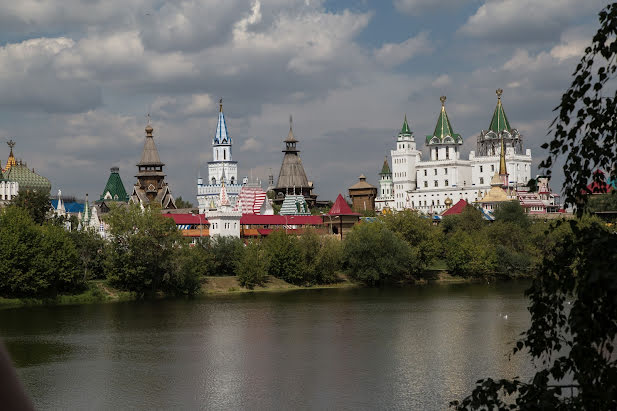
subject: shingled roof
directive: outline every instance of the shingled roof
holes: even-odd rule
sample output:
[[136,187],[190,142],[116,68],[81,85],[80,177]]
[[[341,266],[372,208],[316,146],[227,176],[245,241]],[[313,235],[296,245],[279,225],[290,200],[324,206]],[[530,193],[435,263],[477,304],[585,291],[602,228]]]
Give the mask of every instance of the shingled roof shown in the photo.
[[285,153],[279,174],[276,188],[282,189],[289,188],[296,188],[309,187],[309,183],[301,160],[298,154],[300,152],[296,147],[297,140],[293,133],[291,119],[290,120],[290,128],[288,136],[285,140],[286,146],[284,150],[281,151]]

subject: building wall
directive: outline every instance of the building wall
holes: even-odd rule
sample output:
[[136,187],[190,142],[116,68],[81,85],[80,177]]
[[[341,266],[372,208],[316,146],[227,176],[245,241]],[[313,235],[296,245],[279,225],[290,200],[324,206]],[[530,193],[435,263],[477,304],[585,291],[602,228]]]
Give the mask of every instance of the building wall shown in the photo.
[[228,213],[220,212],[216,212],[207,214],[207,218],[210,225],[209,230],[209,235],[212,237],[218,236],[225,237],[233,237],[240,238],[240,222],[241,214],[232,212]]
[[399,136],[397,143],[397,149],[391,151],[392,172],[392,176],[394,195],[394,208],[398,210],[405,208],[406,196],[407,191],[416,190],[416,163],[421,159],[421,154],[416,148],[416,144],[413,137]]
[[365,189],[349,190],[349,194],[351,198],[352,202],[352,207],[356,212],[360,212],[370,210],[375,210],[375,200],[377,192],[377,188],[367,188]]
[[19,188],[19,183],[15,181],[0,181],[0,201],[7,202],[13,199],[18,194]]

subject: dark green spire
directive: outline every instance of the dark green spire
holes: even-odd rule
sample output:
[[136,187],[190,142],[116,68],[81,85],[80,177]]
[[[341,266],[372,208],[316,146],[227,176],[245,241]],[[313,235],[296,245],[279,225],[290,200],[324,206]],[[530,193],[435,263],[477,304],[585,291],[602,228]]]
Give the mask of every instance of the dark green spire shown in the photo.
[[107,200],[127,202],[129,198],[119,174],[119,167],[111,167],[111,172],[104,190],[100,197],[100,200]]
[[445,105],[446,97],[442,96],[440,99],[442,103],[441,109],[433,135],[426,136],[426,140],[427,144],[436,136],[440,141],[440,143],[443,143],[443,140],[448,136],[452,137],[455,142],[458,142],[461,138],[460,134],[455,134],[453,130],[447,114],[445,110]]
[[409,136],[412,134],[410,128],[409,129],[407,118],[405,114],[404,121],[400,134],[400,135],[404,135]]
[[497,134],[504,130],[511,131],[511,128],[501,102],[502,89],[498,89],[496,92],[498,97],[498,101],[488,130],[495,132]]
[[[390,168],[388,163],[387,156],[386,156],[384,160],[384,164],[383,164],[381,172],[378,174],[383,175],[387,175],[391,174]],[[405,123],[406,125],[406,122]]]

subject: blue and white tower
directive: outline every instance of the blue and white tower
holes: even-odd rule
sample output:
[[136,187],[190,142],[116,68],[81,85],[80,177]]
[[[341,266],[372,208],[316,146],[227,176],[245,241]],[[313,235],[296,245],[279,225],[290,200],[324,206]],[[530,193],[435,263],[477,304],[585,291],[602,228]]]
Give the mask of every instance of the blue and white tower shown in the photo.
[[212,157],[213,161],[208,161],[208,179],[204,182],[202,178],[198,176],[197,185],[197,199],[200,213],[203,213],[210,208],[212,203],[218,207],[219,198],[219,194],[221,190],[221,183],[224,179],[228,198],[232,206],[235,206],[243,183],[238,181],[237,172],[237,161],[233,161],[232,156],[232,137],[229,135],[222,106],[222,98],[219,102],[219,111],[218,122],[215,134],[212,140]]

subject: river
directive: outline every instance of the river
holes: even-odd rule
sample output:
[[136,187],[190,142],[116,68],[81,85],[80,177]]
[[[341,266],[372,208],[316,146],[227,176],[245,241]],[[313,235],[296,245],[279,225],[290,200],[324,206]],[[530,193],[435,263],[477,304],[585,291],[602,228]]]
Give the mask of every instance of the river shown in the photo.
[[38,409],[374,409],[446,409],[449,401],[465,397],[480,377],[529,376],[532,371],[528,358],[518,355],[508,358],[513,342],[530,324],[523,293],[525,283],[505,282],[497,284],[434,285],[396,289],[334,289],[267,292],[204,298],[190,301],[175,300],[70,306],[14,308],[0,311],[0,332],[29,394]]

